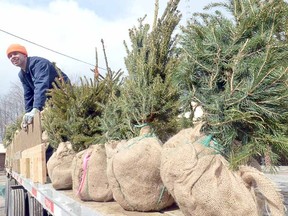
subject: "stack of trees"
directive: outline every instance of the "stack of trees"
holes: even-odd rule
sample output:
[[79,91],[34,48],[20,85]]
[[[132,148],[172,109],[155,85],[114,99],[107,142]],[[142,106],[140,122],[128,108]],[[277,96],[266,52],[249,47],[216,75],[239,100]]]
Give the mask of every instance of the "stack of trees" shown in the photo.
[[192,100],[202,106],[204,113],[202,119],[205,123],[202,129],[205,134],[213,136],[214,141],[221,146],[221,152],[235,168],[240,164],[246,163],[252,157],[260,159],[264,156],[268,165],[276,164],[288,155],[288,114],[287,110],[288,104],[287,74],[288,66],[287,22],[288,7],[286,2],[282,0],[273,1],[251,0],[234,0],[208,5],[207,9],[223,7],[230,16],[226,17],[219,11],[194,14],[182,31],[179,44],[175,32],[182,15],[176,10],[180,0],[170,0],[162,16],[158,19],[158,1],[156,0],[153,26],[144,23],[146,18],[139,19],[139,25],[129,30],[131,48],[125,43],[127,54],[125,61],[128,73],[127,77],[122,77],[122,72],[112,72],[107,63],[107,73],[105,77],[95,76],[94,80],[83,79],[80,86],[63,86],[50,92],[52,99],[48,102],[44,117],[44,127],[51,139],[50,143],[56,148],[59,142],[68,140],[72,142],[76,151],[82,150],[95,143],[103,143],[110,139],[117,140],[131,138],[139,135],[139,128],[148,124],[163,142],[184,127],[193,126],[193,115],[188,119],[178,117],[180,113],[189,111],[193,114]]

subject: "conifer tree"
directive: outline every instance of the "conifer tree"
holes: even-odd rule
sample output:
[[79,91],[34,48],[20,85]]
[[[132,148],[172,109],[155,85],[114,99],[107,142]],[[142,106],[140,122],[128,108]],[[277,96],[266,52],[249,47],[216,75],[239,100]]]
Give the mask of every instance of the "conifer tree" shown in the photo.
[[7,148],[12,142],[16,132],[21,130],[21,124],[22,118],[20,117],[16,119],[15,122],[13,122],[8,125],[6,125],[5,130],[3,141],[4,147]]
[[288,153],[288,135],[287,131],[288,119],[288,49],[287,36],[288,16],[287,3],[282,0],[269,1],[253,0],[231,0],[221,3],[210,4],[206,9],[221,7],[227,11],[232,18],[224,15],[218,10],[213,13],[195,13],[185,27],[181,38],[182,64],[174,75],[182,97],[183,106],[189,110],[191,101],[199,103],[204,109],[203,119],[206,123],[202,129],[207,134],[213,135],[215,141],[223,147],[222,154],[228,158],[235,169],[239,164],[246,163],[250,157],[264,157],[273,164],[277,164],[280,158],[287,157]]
[[[51,98],[47,101],[43,115],[43,125],[48,134],[50,144],[55,148],[57,148],[59,143],[65,141],[71,141],[74,151],[80,151],[87,148],[90,144],[96,144],[105,143],[106,140],[105,133],[101,124],[101,119],[106,105],[114,93],[114,86],[120,85],[122,71],[114,72],[109,68],[105,53],[107,71],[104,77],[98,73],[98,65],[96,62],[96,68],[92,70],[95,75],[93,79],[89,79],[85,77],[80,78],[80,85],[71,85],[68,83],[62,83],[56,81],[54,88],[50,90],[48,94]],[[103,48],[105,43],[102,40]]]
[[176,49],[175,50],[177,36],[174,31],[180,20],[181,16],[177,8],[179,0],[170,0],[162,16],[158,19],[158,0],[156,0],[153,26],[144,23],[146,16],[138,20],[140,25],[129,30],[129,34],[131,42],[131,49],[125,41],[127,55],[125,59],[125,64],[128,71],[128,75],[120,89],[120,94],[106,111],[107,113],[104,122],[110,123],[108,132],[108,136],[112,139],[130,138],[138,135],[139,127],[148,124],[153,128],[160,139],[165,140],[177,130],[177,125],[176,118],[178,111],[178,93],[172,83],[171,78],[172,73],[178,63]]

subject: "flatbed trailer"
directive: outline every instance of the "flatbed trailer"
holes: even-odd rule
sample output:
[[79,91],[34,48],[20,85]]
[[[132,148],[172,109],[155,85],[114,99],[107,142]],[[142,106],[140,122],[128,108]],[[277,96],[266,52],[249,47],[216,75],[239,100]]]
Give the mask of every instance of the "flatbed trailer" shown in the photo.
[[141,212],[125,211],[116,201],[104,202],[82,201],[75,196],[72,190],[55,190],[50,183],[45,184],[35,183],[17,173],[13,172],[12,173],[8,172],[6,190],[7,190],[5,202],[7,201],[7,195],[9,200],[5,208],[7,215],[15,216],[19,215],[40,216],[50,215],[61,216],[105,216],[109,215],[118,216],[166,216],[184,216],[177,206],[172,206],[171,208],[158,212]]
[[47,175],[47,171],[45,153],[47,144],[42,138],[42,133],[40,115],[34,118],[33,124],[29,126],[27,131],[21,131],[15,134],[12,143],[6,148],[6,159],[5,163],[6,169],[6,176],[5,211],[7,216],[47,216],[51,215],[56,216],[119,216],[183,216],[183,214],[176,205],[159,212],[136,212],[124,210],[116,201],[104,202],[82,201],[73,193],[73,190],[58,190],[54,189]]

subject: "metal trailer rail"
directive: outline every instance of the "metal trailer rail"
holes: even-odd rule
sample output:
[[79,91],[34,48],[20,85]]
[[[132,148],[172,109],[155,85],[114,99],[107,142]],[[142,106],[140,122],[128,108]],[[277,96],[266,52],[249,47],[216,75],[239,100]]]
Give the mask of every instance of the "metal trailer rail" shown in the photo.
[[51,184],[45,184],[33,183],[30,179],[24,178],[20,175],[13,171],[12,171],[11,175],[18,183],[21,186],[40,203],[42,207],[48,211],[51,215],[60,216],[100,216],[104,215],[95,210],[82,205],[76,201],[60,192],[54,189]]
[[[125,211],[119,204],[114,201],[110,202],[95,202],[91,201],[89,202],[77,200],[71,197],[72,190],[56,190],[53,188],[51,183],[45,184],[35,183],[19,174],[13,171],[7,171],[9,183],[5,185],[11,188],[6,190],[6,202],[5,204],[7,216],[23,215],[36,216],[45,216],[49,215],[58,216],[103,216],[107,215],[128,216],[184,216],[182,212],[177,207],[173,206],[171,208],[158,212],[137,212]],[[29,212],[27,215],[27,208]],[[18,208],[16,212],[15,208]],[[23,200],[28,199],[28,201]]]

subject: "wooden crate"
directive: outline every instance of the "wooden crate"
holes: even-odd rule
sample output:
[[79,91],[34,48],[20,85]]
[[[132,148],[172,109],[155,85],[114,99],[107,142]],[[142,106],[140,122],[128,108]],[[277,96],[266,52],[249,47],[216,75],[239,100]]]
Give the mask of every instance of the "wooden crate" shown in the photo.
[[13,139],[13,151],[14,153],[20,151],[22,151],[40,144],[43,143],[42,140],[42,131],[40,117],[40,113],[39,113],[35,115],[35,116],[32,124],[28,125],[28,129],[27,131],[21,130],[17,133],[15,135]]
[[46,149],[46,144],[44,143],[42,144],[41,144],[25,150],[22,153],[20,161],[21,161],[20,169],[21,173],[20,174],[27,178],[29,178],[35,183],[39,183],[43,184],[46,183],[47,179],[46,158],[46,153],[45,155]]
[[46,144],[42,140],[42,135],[41,120],[40,113],[35,115],[32,124],[28,125],[28,131],[21,130],[16,132],[14,136],[13,140],[9,147],[7,165],[15,172],[22,175],[26,178],[30,178],[33,182],[44,183],[46,182],[46,177],[47,173],[46,168]]

